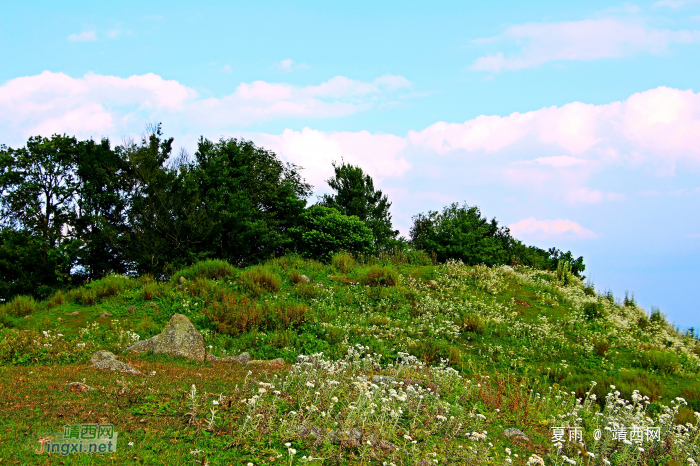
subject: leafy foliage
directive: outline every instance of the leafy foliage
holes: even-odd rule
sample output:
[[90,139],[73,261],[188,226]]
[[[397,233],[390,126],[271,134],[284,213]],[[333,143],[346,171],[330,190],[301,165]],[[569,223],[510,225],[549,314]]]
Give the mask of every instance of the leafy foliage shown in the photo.
[[339,165],[333,164],[335,175],[326,181],[337,194],[328,194],[321,196],[318,205],[334,208],[344,215],[357,217],[364,222],[372,231],[375,248],[379,249],[394,245],[399,232],[392,229],[391,215],[389,211],[391,204],[381,190],[375,190],[373,180],[370,175],[365,173],[359,166],[353,166],[343,162]]

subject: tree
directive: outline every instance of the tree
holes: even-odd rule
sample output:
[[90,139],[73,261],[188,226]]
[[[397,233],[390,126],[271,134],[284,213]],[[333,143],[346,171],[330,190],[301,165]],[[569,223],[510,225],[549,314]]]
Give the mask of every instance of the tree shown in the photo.
[[390,246],[395,242],[399,232],[392,229],[392,222],[389,210],[391,204],[381,190],[375,190],[372,178],[359,167],[342,162],[341,166],[333,163],[335,175],[326,181],[337,194],[328,194],[321,196],[318,205],[336,209],[344,215],[357,217],[364,222],[373,232],[375,248],[382,248]]
[[204,212],[210,229],[202,246],[219,257],[235,264],[244,264],[279,255],[294,247],[288,231],[297,224],[306,206],[306,199],[311,193],[311,186],[302,179],[297,166],[285,164],[272,152],[256,146],[252,141],[233,139],[222,139],[214,143],[201,137],[195,157],[195,162],[184,172],[182,185],[190,187],[197,192],[200,208]]
[[460,206],[457,202],[443,208],[442,214],[436,211],[429,211],[427,215],[420,213],[413,218],[414,223],[410,231],[411,243],[415,249],[422,249],[436,254],[438,261],[444,262],[449,259],[458,259],[469,265],[476,265],[480,264],[493,265],[506,263],[509,258],[509,251],[512,241],[508,228],[503,227],[499,228],[495,218],[490,221],[481,217],[481,213],[478,207]]
[[92,140],[81,141],[75,163],[75,168],[79,181],[77,192],[75,217],[71,222],[80,244],[76,265],[81,268],[81,273],[85,278],[96,279],[110,273],[126,273],[131,268],[126,255],[130,238],[126,215],[129,199],[128,195],[132,174],[128,162],[121,155],[119,151],[111,150],[109,139],[102,139],[99,144]]
[[318,205],[314,205],[301,214],[299,226],[291,229],[290,233],[295,240],[298,252],[307,257],[326,261],[336,252],[345,251],[355,253],[369,253],[373,243],[372,231],[356,216],[348,216],[341,214],[338,210]]

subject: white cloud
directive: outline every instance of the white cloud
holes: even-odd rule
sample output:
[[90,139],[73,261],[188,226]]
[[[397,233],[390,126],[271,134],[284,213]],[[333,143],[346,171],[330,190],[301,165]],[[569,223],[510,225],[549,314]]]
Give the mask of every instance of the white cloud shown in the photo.
[[700,0],[661,0],[656,2],[651,6],[656,7],[666,7],[674,10],[678,10],[683,8],[689,5],[695,5],[700,4]]
[[589,162],[585,160],[569,156],[563,155],[562,156],[540,157],[533,160],[541,165],[546,165],[558,168],[569,167],[584,165]]
[[665,52],[670,44],[700,42],[700,31],[654,29],[641,24],[607,18],[551,23],[529,23],[510,27],[500,36],[478,39],[474,42],[483,44],[506,42],[517,45],[519,49],[517,53],[507,56],[502,52],[477,58],[471,66],[471,70],[498,73],[502,71],[515,70],[536,67],[548,62],[566,60],[588,60],[629,56],[641,52],[660,54]]
[[256,140],[260,140],[263,146],[283,156],[286,160],[304,168],[304,177],[316,186],[324,185],[325,180],[333,175],[332,162],[344,162],[360,166],[377,180],[387,177],[399,177],[412,167],[400,154],[407,144],[406,139],[392,135],[372,134],[368,131],[352,132],[339,132],[329,133],[308,128],[304,128],[301,132],[288,129],[279,135],[265,134],[257,135]]
[[83,32],[70,34],[66,39],[72,42],[82,42],[97,41],[96,31],[85,31]]
[[123,32],[119,29],[113,29],[109,31],[108,30],[107,37],[111,39],[115,39],[119,37],[122,33]]
[[221,70],[222,71],[226,73],[230,73],[234,70],[233,69],[230,64],[227,64],[223,66]]
[[296,64],[294,60],[289,58],[280,61],[276,66],[280,72],[287,73],[291,72],[295,70],[304,69],[308,69],[308,65],[304,64],[305,63]]
[[567,219],[549,219],[539,220],[533,217],[529,217],[521,220],[508,226],[514,237],[521,238],[525,237],[530,238],[557,238],[566,237],[580,239],[589,239],[597,237],[595,233],[577,223]]
[[46,71],[39,75],[17,78],[4,83],[0,88],[0,135],[8,139],[49,132],[71,132],[79,136],[102,135],[140,131],[145,121],[167,121],[174,125],[212,129],[223,129],[276,118],[304,117],[309,118],[336,117],[366,110],[390,97],[391,92],[410,87],[410,82],[403,77],[389,75],[381,76],[369,83],[338,76],[320,84],[300,87],[288,84],[259,81],[240,84],[232,94],[219,98],[200,98],[195,90],[173,80],[168,80],[151,73],[125,78],[88,73],[81,78],[74,78],[65,74]]

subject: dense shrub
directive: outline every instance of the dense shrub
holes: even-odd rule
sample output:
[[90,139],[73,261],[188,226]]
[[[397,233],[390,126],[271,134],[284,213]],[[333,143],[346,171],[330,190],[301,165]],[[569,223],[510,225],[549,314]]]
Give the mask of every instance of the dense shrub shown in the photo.
[[238,279],[242,286],[253,293],[268,292],[278,292],[281,288],[281,280],[279,276],[268,268],[264,266],[255,266],[245,270],[239,275]]
[[361,283],[365,285],[374,286],[392,286],[396,285],[398,277],[398,273],[395,267],[375,265],[367,268],[362,275]]
[[348,273],[355,265],[355,260],[352,255],[344,251],[342,251],[332,255],[331,262],[332,266],[344,274]]
[[34,313],[39,310],[39,304],[35,301],[33,297],[20,295],[16,297],[9,302],[0,307],[0,314],[8,314],[17,317],[23,317]]
[[200,278],[212,279],[213,280],[225,278],[233,278],[236,276],[237,272],[236,268],[227,262],[222,260],[206,260],[204,261],[198,262],[190,266],[175,272],[171,278],[171,281],[176,282],[181,276],[189,280]]
[[642,368],[649,370],[655,370],[664,374],[673,374],[680,366],[679,360],[677,356],[671,352],[658,350],[650,350],[639,353],[639,362]]

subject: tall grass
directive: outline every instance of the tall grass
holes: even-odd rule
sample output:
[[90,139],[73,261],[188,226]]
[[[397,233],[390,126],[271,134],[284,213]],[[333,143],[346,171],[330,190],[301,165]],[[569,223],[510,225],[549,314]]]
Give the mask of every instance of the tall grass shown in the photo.
[[39,304],[30,296],[25,296],[19,295],[0,307],[0,314],[6,314],[17,317],[23,317],[37,312],[40,308]]
[[206,261],[198,262],[183,269],[179,270],[172,275],[171,280],[172,282],[176,282],[181,276],[188,280],[192,280],[197,278],[210,279],[214,280],[226,278],[235,278],[237,274],[237,269],[226,261],[220,260],[204,260]]
[[239,275],[238,280],[240,284],[254,294],[258,294],[262,292],[278,292],[281,288],[281,279],[277,274],[265,266],[255,266],[245,270]]

